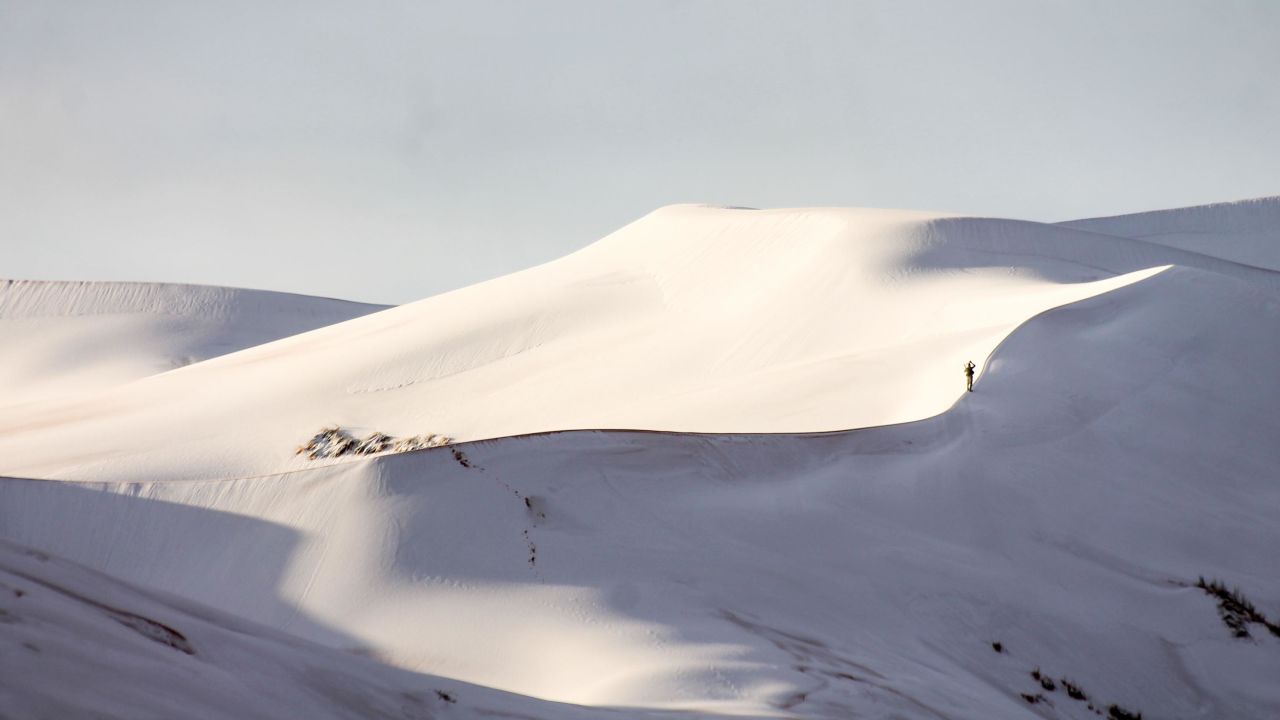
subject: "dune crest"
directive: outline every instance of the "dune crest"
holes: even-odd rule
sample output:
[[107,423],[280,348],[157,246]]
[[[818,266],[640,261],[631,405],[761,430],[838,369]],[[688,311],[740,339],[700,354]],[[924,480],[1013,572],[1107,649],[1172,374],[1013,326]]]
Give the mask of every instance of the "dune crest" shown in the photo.
[[981,362],[1014,328],[1040,312],[1120,287],[1180,261],[1221,266],[1210,269],[1244,275],[1256,270],[1146,243],[1039,224],[900,211],[844,209],[752,210],[675,206],[660,209],[575,254],[530,270],[190,365],[180,370],[64,400],[0,410],[0,470],[18,476],[99,480],[151,477],[182,479],[252,476],[305,467],[292,452],[320,427],[339,426],[355,434],[444,435],[462,441],[559,430],[607,428],[719,433],[832,431],[918,420],[946,411],[964,391],[962,368],[967,361]]

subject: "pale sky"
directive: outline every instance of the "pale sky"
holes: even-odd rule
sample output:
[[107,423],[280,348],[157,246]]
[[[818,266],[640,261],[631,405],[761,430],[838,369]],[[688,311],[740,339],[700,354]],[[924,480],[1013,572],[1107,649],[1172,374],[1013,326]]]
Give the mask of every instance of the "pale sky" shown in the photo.
[[830,205],[914,208],[1040,220],[1066,219],[1280,194],[1280,2],[1072,1],[951,2],[683,1],[236,2],[0,1],[0,277],[191,282],[271,289],[381,302],[407,302],[536,264],[571,252],[663,204],[688,202],[767,207]]

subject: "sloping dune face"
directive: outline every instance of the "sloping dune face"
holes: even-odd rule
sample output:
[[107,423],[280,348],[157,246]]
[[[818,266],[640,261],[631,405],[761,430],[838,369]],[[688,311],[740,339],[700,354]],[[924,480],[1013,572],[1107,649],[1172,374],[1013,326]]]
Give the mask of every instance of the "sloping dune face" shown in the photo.
[[9,281],[0,281],[0,335],[6,348],[0,355],[0,404],[9,404],[78,396],[381,310],[381,306],[269,292],[217,287],[151,283]]
[[[12,472],[84,482],[0,478],[0,537],[114,576],[0,546],[0,662],[21,657],[20,673],[0,671],[0,699],[31,714],[307,716],[960,718],[1057,717],[1263,718],[1280,716],[1280,488],[1279,273],[1153,242],[1036,223],[863,210],[753,211],[678,206],[661,210],[566,259],[482,285],[362,317],[72,399],[0,409],[0,465]],[[430,450],[319,464],[293,457],[292,448],[324,423],[403,436],[434,431],[476,441]],[[614,427],[723,434],[587,430],[504,437],[515,432]],[[137,685],[104,681],[124,665],[148,676]],[[962,363],[980,364],[976,393],[964,393]],[[191,641],[192,656],[175,646],[150,618]],[[227,694],[240,690],[281,699],[228,704]],[[84,683],[49,683],[51,672],[88,678]]]
[[190,479],[256,475],[304,467],[292,450],[324,425],[410,436],[432,433],[467,440],[578,428],[622,428],[725,433],[828,431],[917,420],[944,412],[964,391],[963,365],[971,360],[982,367],[989,352],[1018,325],[1039,312],[1122,286],[1182,259],[1239,274],[1263,272],[1154,245],[1040,224],[873,210],[741,210],[680,206],[657,211],[576,254],[524,272],[75,399],[0,410],[0,469],[13,475],[76,479]]
[[1062,226],[1144,240],[1271,270],[1280,270],[1280,196],[1225,203],[1065,222]]
[[[539,698],[602,708],[619,706],[683,716],[953,718],[1033,717],[1045,707],[1066,718],[1104,717],[1112,705],[1144,718],[1275,717],[1279,712],[1280,638],[1262,622],[1245,622],[1246,639],[1224,623],[1218,599],[1195,585],[1200,576],[1234,586],[1274,623],[1280,612],[1280,487],[1277,483],[1280,385],[1265,381],[1280,347],[1280,310],[1275,291],[1243,280],[1192,268],[1173,268],[1137,283],[1038,315],[1019,327],[992,355],[978,389],[942,415],[903,425],[820,435],[716,436],[594,431],[499,439],[267,477],[217,481],[109,483],[0,481],[0,527],[6,537],[331,647],[364,649],[401,667]],[[543,705],[531,704],[526,716],[557,717]]]
[[544,703],[454,681],[395,669],[358,655],[323,647],[189,602],[137,588],[40,551],[0,541],[0,645],[4,649],[0,701],[8,718],[189,718],[241,720],[248,718],[392,718],[410,720],[442,716],[460,718],[525,717],[594,718],[632,716]]

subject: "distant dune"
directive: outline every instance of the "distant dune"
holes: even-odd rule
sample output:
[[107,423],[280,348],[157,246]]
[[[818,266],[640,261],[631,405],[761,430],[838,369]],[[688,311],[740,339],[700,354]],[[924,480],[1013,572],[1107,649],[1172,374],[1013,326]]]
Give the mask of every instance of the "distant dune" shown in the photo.
[[1280,270],[1280,197],[1267,197],[1235,202],[1065,222],[1062,226],[1144,240],[1270,270]]
[[271,292],[218,287],[155,283],[92,282],[54,282],[12,280],[0,282],[0,333],[7,347],[0,355],[0,400],[4,404],[81,395],[384,309],[380,306]]

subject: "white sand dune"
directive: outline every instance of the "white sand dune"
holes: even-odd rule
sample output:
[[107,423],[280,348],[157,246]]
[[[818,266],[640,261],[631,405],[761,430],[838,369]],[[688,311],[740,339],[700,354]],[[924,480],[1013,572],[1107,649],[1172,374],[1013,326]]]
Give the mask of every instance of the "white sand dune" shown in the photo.
[[1128,237],[1166,245],[1271,270],[1280,270],[1280,195],[1240,201],[1193,207],[1072,221],[1061,223],[1064,227]]
[[529,717],[593,718],[637,715],[537,701],[451,680],[401,671],[360,655],[330,649],[161,593],[143,590],[37,550],[0,542],[0,669],[0,706],[10,718],[267,718],[321,717],[418,719],[443,716],[457,718]]
[[[1280,714],[1280,638],[1258,622],[1236,639],[1196,577],[1224,580],[1280,624],[1280,418],[1278,273],[1142,240],[1035,223],[864,210],[745,211],[683,206],[661,210],[563,261],[66,401],[2,410],[0,468],[64,480],[0,480],[0,537],[62,556],[135,586],[174,594],[310,643],[373,654],[393,667],[356,666],[318,649],[306,661],[342,676],[338,686],[380,701],[395,688],[463,681],[522,716],[559,717],[609,708],[683,716],[951,718],[1030,717],[1095,718],[1113,704],[1152,718],[1271,717]],[[459,446],[318,465],[289,456],[292,446],[324,422],[403,434],[436,431],[476,440]],[[976,393],[964,393],[960,365],[971,357],[983,366]],[[120,718],[154,706],[105,690]],[[298,655],[272,649],[272,667],[297,668]],[[667,432],[544,431],[615,426]],[[89,658],[71,657],[65,667],[95,673]],[[288,693],[302,681],[286,669],[278,677]],[[1063,679],[1081,687],[1088,700],[1068,698]],[[482,715],[461,703],[434,712]],[[199,622],[175,613],[175,629]]]
[[811,432],[906,422],[942,413],[963,393],[962,365],[971,359],[979,364],[1010,331],[1037,313],[1133,282],[1170,263],[1207,268],[1275,286],[1274,273],[1147,243],[1031,223],[872,210],[739,210],[677,205],[657,211],[576,254],[531,270],[73,399],[0,410],[0,471],[19,476],[73,479],[199,479],[260,475],[303,466],[292,450],[327,424],[400,436],[433,433],[469,440],[565,429],[617,428],[704,432]]
[[0,354],[0,404],[9,405],[30,401],[74,397],[381,310],[381,306],[270,292],[218,287],[153,283],[9,281],[0,281],[0,336],[7,349]]

